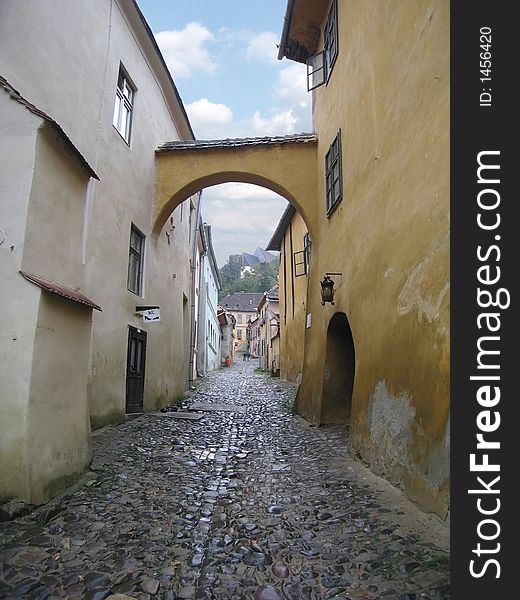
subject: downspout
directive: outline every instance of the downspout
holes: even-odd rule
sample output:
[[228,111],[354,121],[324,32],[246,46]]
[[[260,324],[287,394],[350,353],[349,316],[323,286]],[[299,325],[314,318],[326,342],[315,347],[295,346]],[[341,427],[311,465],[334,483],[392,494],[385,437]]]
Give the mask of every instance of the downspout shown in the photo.
[[195,317],[196,265],[197,241],[197,234],[200,215],[202,196],[202,190],[199,194],[196,211],[196,217],[194,220],[193,231],[192,256],[190,268],[191,272],[191,320],[190,343],[190,355],[189,366],[188,387],[190,390],[193,386],[193,371],[195,347]]

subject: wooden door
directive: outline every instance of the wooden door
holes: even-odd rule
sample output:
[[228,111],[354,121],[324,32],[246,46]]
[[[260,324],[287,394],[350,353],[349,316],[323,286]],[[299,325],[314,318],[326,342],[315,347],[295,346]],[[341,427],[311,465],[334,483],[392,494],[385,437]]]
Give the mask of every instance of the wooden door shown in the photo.
[[143,413],[144,387],[145,368],[146,358],[146,340],[147,334],[143,331],[130,326],[128,338],[127,365],[126,388],[126,414]]

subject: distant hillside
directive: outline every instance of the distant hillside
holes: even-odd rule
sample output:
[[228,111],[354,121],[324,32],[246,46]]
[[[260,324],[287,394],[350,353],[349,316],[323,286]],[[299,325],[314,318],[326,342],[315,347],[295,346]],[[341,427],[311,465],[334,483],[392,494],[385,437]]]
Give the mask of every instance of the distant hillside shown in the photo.
[[263,293],[275,285],[278,279],[278,267],[279,261],[277,255],[268,252],[261,248],[257,248],[254,254],[244,253],[229,256],[225,265],[219,270],[223,288],[219,295],[220,299],[230,294],[238,292]]

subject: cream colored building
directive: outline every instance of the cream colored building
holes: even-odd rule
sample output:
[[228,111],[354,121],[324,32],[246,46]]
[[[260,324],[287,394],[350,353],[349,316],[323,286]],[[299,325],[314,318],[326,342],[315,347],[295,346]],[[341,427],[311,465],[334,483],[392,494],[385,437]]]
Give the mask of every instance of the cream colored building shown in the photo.
[[[38,503],[87,466],[90,459],[90,429],[123,420],[126,414],[151,410],[167,404],[184,392],[189,378],[192,301],[191,293],[194,232],[198,219],[199,195],[190,195],[158,219],[154,213],[155,149],[167,140],[194,138],[183,105],[148,26],[134,0],[111,0],[104,2],[49,2],[7,0],[0,3],[0,120],[2,124],[0,173],[0,252],[1,300],[9,319],[0,337],[0,394],[3,402],[0,429],[0,494]],[[26,279],[20,271],[37,278]]]

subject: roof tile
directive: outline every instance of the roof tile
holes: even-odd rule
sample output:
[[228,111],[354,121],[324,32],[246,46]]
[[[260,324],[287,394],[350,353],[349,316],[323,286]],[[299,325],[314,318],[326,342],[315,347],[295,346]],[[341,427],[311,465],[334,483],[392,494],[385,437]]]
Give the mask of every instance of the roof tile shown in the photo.
[[158,148],[156,152],[165,152],[198,149],[226,148],[265,145],[275,145],[295,143],[309,143],[316,142],[318,137],[313,133],[301,133],[284,136],[272,136],[228,139],[212,140],[200,140],[174,141],[163,144]]

